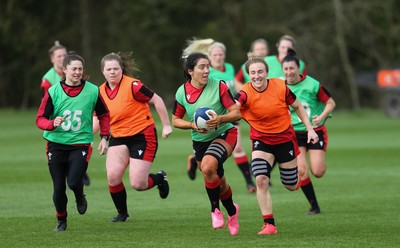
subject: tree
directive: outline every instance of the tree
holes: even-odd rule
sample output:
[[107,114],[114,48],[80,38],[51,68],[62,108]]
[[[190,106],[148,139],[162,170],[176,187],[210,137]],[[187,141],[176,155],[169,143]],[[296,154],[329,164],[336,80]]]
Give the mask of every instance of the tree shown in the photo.
[[334,9],[335,13],[336,20],[335,18],[336,36],[336,40],[340,56],[344,69],[345,73],[345,77],[349,85],[351,96],[351,101],[353,109],[359,109],[360,107],[359,97],[358,90],[355,80],[353,69],[352,65],[351,65],[347,51],[347,43],[345,37],[345,32],[343,28],[345,25],[345,20],[343,14],[343,8],[341,0],[333,0]]

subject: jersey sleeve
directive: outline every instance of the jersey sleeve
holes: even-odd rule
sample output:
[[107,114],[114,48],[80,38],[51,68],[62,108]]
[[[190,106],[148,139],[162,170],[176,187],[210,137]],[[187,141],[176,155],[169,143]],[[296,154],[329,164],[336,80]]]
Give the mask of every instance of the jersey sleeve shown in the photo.
[[99,93],[97,101],[95,107],[95,114],[97,117],[99,121],[100,129],[100,136],[109,136],[110,134],[110,116],[109,111],[100,93]]
[[54,106],[52,100],[52,99],[48,93],[46,91],[46,93],[42,99],[36,118],[36,123],[37,127],[43,130],[47,130],[50,131],[55,129],[54,125],[53,127],[54,120],[50,120],[50,116],[51,116],[54,110]]
[[243,71],[242,69],[238,69],[240,70],[236,73],[235,78],[237,81],[244,83],[244,78]]
[[326,103],[329,99],[331,96],[331,95],[327,89],[323,86],[322,85],[321,83],[320,86],[319,90],[317,94],[317,99],[323,103]]
[[241,90],[235,95],[235,99],[242,105],[244,105],[245,104],[247,100],[247,96],[245,92]]
[[182,119],[186,113],[186,109],[175,99],[173,107],[172,114],[178,118],[181,118]]
[[144,102],[149,102],[154,95],[154,92],[144,85],[142,82],[138,81],[134,81],[133,83],[132,81],[132,92],[133,96],[137,101]]
[[228,108],[235,104],[235,101],[230,91],[228,86],[221,80],[220,85],[220,94],[221,102],[225,108]]
[[289,105],[293,104],[293,103],[296,99],[297,98],[295,94],[292,92],[288,86],[286,86],[286,104]]
[[46,93],[47,93],[49,88],[52,86],[50,83],[47,79],[43,79],[41,83],[40,87],[42,90],[42,97],[44,97]]

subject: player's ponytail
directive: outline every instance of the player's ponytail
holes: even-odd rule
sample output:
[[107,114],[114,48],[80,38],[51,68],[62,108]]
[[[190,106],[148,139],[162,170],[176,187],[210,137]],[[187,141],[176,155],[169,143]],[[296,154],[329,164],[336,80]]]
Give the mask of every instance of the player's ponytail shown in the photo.
[[101,71],[103,71],[105,64],[106,61],[117,61],[120,66],[122,70],[122,74],[132,77],[138,78],[137,77],[136,72],[140,72],[140,71],[136,64],[135,60],[133,56],[133,52],[119,52],[115,53],[113,52],[104,56],[101,60]]
[[210,47],[215,41],[212,39],[211,38],[207,39],[201,39],[193,38],[192,40],[188,40],[187,43],[187,47],[183,50],[182,57],[183,58],[187,58],[190,54],[195,53],[202,53],[208,55],[208,51]]

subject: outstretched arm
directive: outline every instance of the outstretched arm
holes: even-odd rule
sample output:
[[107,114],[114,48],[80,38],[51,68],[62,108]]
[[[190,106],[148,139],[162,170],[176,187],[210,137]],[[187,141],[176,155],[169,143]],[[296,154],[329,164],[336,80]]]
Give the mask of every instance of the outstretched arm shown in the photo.
[[172,133],[172,128],[170,124],[168,113],[166,107],[162,98],[155,93],[154,94],[150,101],[148,102],[151,104],[153,104],[159,116],[163,127],[162,134],[162,138],[165,139]]
[[294,109],[301,120],[306,127],[308,132],[308,138],[307,143],[311,142],[314,144],[318,142],[318,136],[315,132],[309,120],[309,118],[306,111],[300,102],[296,99],[290,106]]
[[312,124],[314,127],[318,127],[323,120],[325,120],[334,109],[336,105],[336,104],[332,97],[330,97],[326,103],[325,107],[323,111],[320,115],[316,115],[312,116]]

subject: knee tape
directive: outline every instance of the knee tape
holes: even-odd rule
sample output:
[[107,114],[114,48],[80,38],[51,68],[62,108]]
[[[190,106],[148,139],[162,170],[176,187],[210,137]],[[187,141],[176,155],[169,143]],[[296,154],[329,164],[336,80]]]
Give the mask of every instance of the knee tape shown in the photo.
[[283,168],[279,168],[280,170],[280,176],[281,182],[285,185],[296,185],[298,181],[298,170],[296,166],[295,168],[287,169]]
[[218,162],[219,165],[221,165],[225,162],[228,157],[227,151],[223,145],[219,143],[212,143],[208,148],[204,155],[210,155],[216,158]]
[[255,177],[259,175],[265,175],[269,178],[270,178],[270,174],[272,169],[271,165],[265,160],[260,158],[256,158],[251,161],[251,168],[252,172]]

